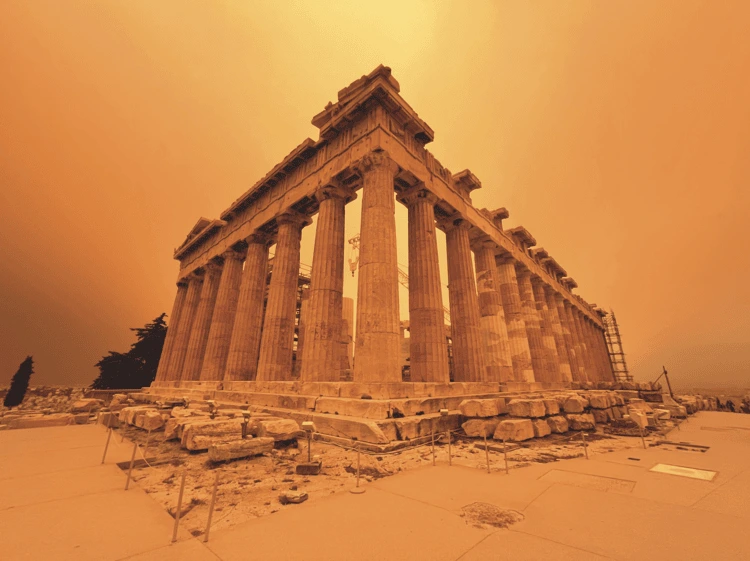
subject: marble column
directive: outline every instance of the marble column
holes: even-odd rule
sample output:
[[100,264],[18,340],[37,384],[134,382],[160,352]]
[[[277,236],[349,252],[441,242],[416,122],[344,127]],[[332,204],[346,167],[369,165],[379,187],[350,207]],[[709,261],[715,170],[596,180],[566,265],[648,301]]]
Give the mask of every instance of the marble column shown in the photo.
[[548,382],[552,381],[547,362],[545,349],[542,341],[541,322],[537,312],[531,281],[531,273],[526,269],[520,266],[516,269],[523,316],[530,348],[532,365],[535,376],[535,381],[540,382]]
[[606,340],[605,331],[602,329],[596,328],[604,366],[604,375],[606,381],[613,381],[615,380]]
[[486,380],[505,382],[514,381],[513,365],[510,344],[500,290],[500,280],[495,260],[496,247],[494,243],[484,240],[474,244],[478,297],[480,312],[480,324],[482,333],[487,375]]
[[563,326],[555,297],[555,290],[548,285],[544,285],[543,290],[552,325],[552,329],[557,351],[559,370],[562,382],[568,382],[572,381],[572,373],[570,361],[570,353],[565,338]]
[[177,326],[169,363],[165,377],[169,381],[178,381],[182,379],[183,366],[185,362],[191,332],[195,316],[200,300],[200,296],[203,284],[203,270],[199,272],[194,272],[189,275],[187,279],[188,285],[180,320]]
[[309,220],[306,216],[293,212],[288,212],[276,218],[278,229],[276,248],[268,294],[259,357],[257,376],[257,381],[287,381],[292,379],[294,334],[299,273],[301,232],[304,225],[309,224]]
[[394,186],[394,182],[398,167],[386,152],[380,151],[366,154],[354,167],[361,173],[363,183],[358,274],[356,338],[353,381],[358,382],[398,382],[402,380],[401,370],[400,327]]
[[229,349],[224,379],[230,381],[250,381],[256,378],[257,368],[263,321],[263,308],[268,267],[268,240],[266,236],[256,234],[246,240],[247,248],[234,323]]
[[[582,347],[580,343],[579,335],[574,321],[572,311],[572,304],[566,299],[560,296],[562,303],[567,326],[571,337],[571,347],[573,350],[575,369],[573,369],[573,381],[585,382],[587,379]],[[560,310],[559,305],[557,310]]]
[[584,337],[586,341],[587,350],[590,357],[590,362],[593,374],[590,380],[595,382],[601,380],[602,378],[600,371],[600,365],[594,345],[594,342],[592,337],[590,321],[583,312],[579,312],[582,329],[584,333]]
[[580,321],[580,315],[577,306],[571,305],[570,309],[571,319],[578,344],[578,348],[580,348],[580,355],[581,359],[579,363],[583,371],[581,381],[589,382],[593,380],[593,369],[590,361],[590,357],[586,343],[585,336]]
[[207,264],[200,299],[191,330],[186,359],[181,376],[181,380],[192,381],[199,380],[206,349],[210,327],[219,286],[221,274],[222,265],[213,260]]
[[296,351],[294,355],[293,368],[293,378],[300,378],[304,352],[306,335],[306,322],[309,316],[310,298],[310,288],[301,288],[300,295],[299,316],[297,326],[297,340]]
[[453,382],[473,382],[486,381],[482,334],[480,324],[479,304],[475,281],[468,233],[471,225],[463,219],[456,219],[446,226],[447,255],[453,360]]
[[434,207],[438,197],[417,185],[398,198],[408,207],[408,243],[410,350],[410,373],[412,382],[428,382],[449,383],[449,371],[442,290],[440,278]]
[[316,197],[319,202],[319,210],[314,247],[308,302],[304,317],[304,341],[301,358],[300,380],[313,382],[318,381],[339,382],[341,377],[340,343],[341,337],[343,286],[344,278],[345,206],[354,196],[350,190],[334,186],[327,186],[317,192]]
[[544,282],[537,277],[533,277],[531,281],[537,313],[540,319],[542,341],[547,359],[547,365],[551,379],[551,381],[558,382],[563,381],[563,376],[561,368],[561,362],[558,354],[551,313],[548,307],[544,290]]
[[242,276],[242,269],[244,257],[244,250],[238,251],[230,249],[223,254],[224,260],[207,342],[206,350],[200,374],[200,381],[217,381],[223,379],[226,365],[237,306]]
[[169,321],[166,335],[155,378],[156,383],[166,380],[169,368],[169,364],[175,339],[178,329],[188,288],[188,281],[181,280],[177,284],[177,291]]
[[510,257],[496,259],[498,273],[500,280],[500,292],[506,321],[511,353],[515,381],[524,382],[535,382],[535,375],[531,360],[531,353],[523,315],[514,258]]

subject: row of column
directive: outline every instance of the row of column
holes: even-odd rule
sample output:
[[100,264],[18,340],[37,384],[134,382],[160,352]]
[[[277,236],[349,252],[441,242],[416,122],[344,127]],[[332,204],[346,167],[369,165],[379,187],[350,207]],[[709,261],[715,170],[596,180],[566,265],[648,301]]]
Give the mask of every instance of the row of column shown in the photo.
[[[469,243],[470,224],[458,216],[441,224],[446,233],[454,381],[587,381],[612,379],[602,332],[563,297],[511,258],[497,258],[498,248],[488,240]],[[264,316],[263,307],[270,239],[259,234],[246,240],[241,250],[233,249],[179,283],[156,380],[291,380],[301,233],[310,218],[290,211],[277,218],[276,250]],[[398,167],[384,151],[367,154],[355,166],[362,178],[362,204],[354,370],[353,379],[359,382],[401,382],[400,335],[394,182]],[[345,204],[355,197],[351,190],[332,183],[316,192],[319,208],[310,286],[306,305],[304,343],[298,350],[301,381],[339,381],[342,367],[340,347],[343,293]],[[449,382],[449,369],[437,246],[435,212],[436,197],[420,185],[398,195],[408,209],[410,346],[411,380],[417,382]]]

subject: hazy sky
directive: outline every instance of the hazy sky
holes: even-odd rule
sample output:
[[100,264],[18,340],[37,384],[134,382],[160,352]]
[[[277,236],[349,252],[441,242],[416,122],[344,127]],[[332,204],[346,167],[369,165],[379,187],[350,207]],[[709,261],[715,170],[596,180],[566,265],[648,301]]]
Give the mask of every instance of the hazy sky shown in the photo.
[[[129,330],[172,308],[178,264],[170,256],[200,216],[215,217],[306,137],[318,138],[310,120],[342,88],[381,63],[391,67],[405,99],[436,132],[430,151],[454,173],[469,167],[484,185],[472,195],[476,207],[509,208],[508,227],[523,224],[579,284],[582,297],[618,314],[630,369],[641,381],[655,378],[664,363],[678,385],[750,385],[750,225],[750,3],[744,1],[452,2],[244,2],[3,0],[0,4],[0,384],[7,382],[28,353],[36,359],[35,383],[88,384],[97,373],[94,363],[109,350],[127,350],[133,338]],[[405,210],[399,206],[399,262],[407,264]],[[358,231],[359,200],[347,207],[347,235]],[[312,262],[313,225],[303,234],[303,262]],[[353,297],[357,281],[347,273],[346,294]]]

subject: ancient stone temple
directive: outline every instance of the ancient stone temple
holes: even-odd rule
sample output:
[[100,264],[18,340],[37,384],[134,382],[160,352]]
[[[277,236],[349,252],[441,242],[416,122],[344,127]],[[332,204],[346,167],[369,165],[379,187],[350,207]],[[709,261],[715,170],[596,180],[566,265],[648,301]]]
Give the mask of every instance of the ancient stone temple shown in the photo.
[[[469,169],[454,174],[437,161],[426,148],[435,133],[401,97],[399,85],[387,67],[380,66],[340,91],[337,103],[329,103],[311,122],[320,129],[318,141],[307,139],[215,219],[200,219],[173,256],[180,264],[177,290],[162,358],[150,393],[245,404],[299,419],[313,419],[321,433],[355,436],[368,442],[388,442],[424,433],[420,426],[468,396],[484,396],[544,389],[605,387],[614,380],[604,336],[603,311],[572,292],[578,285],[524,227],[504,229],[507,209],[476,209],[472,204],[471,193],[482,185]],[[356,315],[353,328],[343,293],[345,238],[344,225],[347,203],[360,196],[362,204]],[[398,202],[408,208],[409,382],[403,382],[395,207]],[[300,242],[302,231],[318,213],[309,284],[300,289]],[[445,233],[448,259],[450,329],[448,339],[438,261],[438,229]],[[275,252],[269,275],[269,248],[274,244]]]

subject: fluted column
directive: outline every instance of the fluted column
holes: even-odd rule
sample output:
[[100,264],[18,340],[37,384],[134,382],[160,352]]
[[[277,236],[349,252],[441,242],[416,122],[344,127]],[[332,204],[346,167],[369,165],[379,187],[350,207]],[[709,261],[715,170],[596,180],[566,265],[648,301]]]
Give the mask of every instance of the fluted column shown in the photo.
[[358,270],[357,315],[355,353],[353,378],[355,382],[401,382],[400,329],[395,211],[394,182],[398,167],[385,151],[367,153],[356,166],[362,176],[362,209],[360,231],[360,248]]
[[553,288],[547,285],[543,286],[544,295],[551,323],[557,351],[559,370],[561,381],[566,382],[572,381],[572,374],[569,351],[565,339],[563,327],[555,297],[555,292]]
[[246,240],[248,244],[238,299],[237,308],[228,355],[224,379],[230,381],[247,381],[256,379],[257,368],[263,321],[263,308],[268,267],[268,237],[255,235]]
[[474,244],[478,297],[480,312],[480,324],[482,333],[487,375],[487,380],[506,382],[514,380],[512,357],[505,316],[500,291],[500,281],[495,260],[495,247],[493,243],[488,241],[481,241]]
[[307,217],[296,213],[290,212],[277,217],[278,233],[264,321],[258,365],[257,381],[283,381],[292,379],[293,353],[296,307],[299,274],[301,230],[310,221]]
[[222,265],[214,261],[207,264],[200,299],[191,331],[186,358],[181,376],[181,380],[194,381],[199,380],[206,349],[210,327],[220,281]]
[[574,380],[582,382],[587,381],[586,366],[583,347],[580,340],[580,335],[577,328],[572,311],[573,307],[569,301],[563,299],[563,304],[567,321],[568,327],[570,331],[572,343],[574,349],[576,366],[577,370],[573,374]]
[[598,370],[594,355],[590,338],[588,332],[588,328],[587,321],[584,315],[580,310],[576,309],[576,317],[579,324],[579,328],[581,332],[582,339],[584,343],[587,363],[587,375],[588,381],[594,382],[598,380]]
[[446,383],[450,381],[444,314],[438,256],[434,207],[438,197],[417,185],[399,197],[408,209],[409,309],[410,331],[410,373],[412,382],[435,382]]
[[526,269],[522,267],[517,267],[517,276],[523,316],[530,348],[532,365],[535,376],[535,381],[540,382],[547,382],[552,381],[547,363],[547,359],[542,339],[541,324],[539,316],[538,316],[531,283],[531,273]]
[[300,296],[299,317],[297,327],[297,343],[293,367],[293,378],[300,378],[301,368],[304,353],[306,332],[306,322],[309,317],[310,298],[310,292],[309,288],[302,288]]
[[553,322],[547,303],[544,290],[544,283],[537,277],[533,277],[531,281],[537,313],[540,319],[541,332],[543,345],[547,359],[547,365],[551,379],[551,381],[563,381],[563,376],[554,333]]
[[167,379],[168,369],[175,338],[177,333],[188,287],[188,281],[181,280],[177,284],[177,293],[173,305],[172,311],[169,317],[169,322],[166,335],[155,378],[155,381],[159,382]]
[[475,282],[468,233],[471,225],[463,219],[456,219],[446,226],[446,231],[449,289],[454,378],[454,382],[469,382],[486,381],[486,377],[478,298]]
[[592,373],[589,356],[581,326],[577,307],[570,303],[569,308],[570,319],[576,341],[577,356],[579,356],[579,367],[581,371],[580,381],[585,382],[591,381]]
[[569,361],[571,373],[571,380],[576,381],[580,381],[580,371],[579,362],[580,358],[576,349],[574,334],[569,318],[566,306],[566,302],[562,295],[558,292],[554,291],[553,296],[557,309],[562,328],[564,339]]
[[191,273],[187,279],[187,289],[180,319],[176,331],[169,364],[165,376],[165,380],[172,381],[178,381],[182,379],[183,366],[186,359],[190,336],[196,313],[200,300],[200,296],[203,284],[203,271]]
[[304,342],[301,357],[300,379],[304,381],[340,381],[341,375],[340,343],[341,337],[344,264],[345,224],[345,204],[354,197],[350,190],[328,185],[317,192],[316,197],[319,202],[319,210],[314,248],[308,303],[304,318]]
[[199,380],[206,381],[217,381],[223,379],[226,365],[237,306],[242,276],[242,264],[244,257],[244,250],[236,251],[231,249],[223,254],[224,262],[222,270],[209,332],[206,349]]
[[530,348],[521,306],[521,301],[514,259],[507,257],[498,261],[497,268],[500,280],[500,290],[509,339],[515,381],[526,382],[535,382],[535,375],[532,365]]
[[597,328],[597,333],[599,340],[602,355],[603,359],[605,380],[609,381],[613,381],[615,380],[611,362],[610,358],[604,330]]

